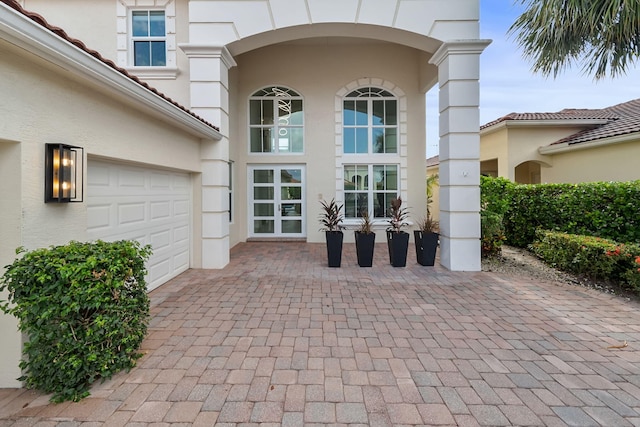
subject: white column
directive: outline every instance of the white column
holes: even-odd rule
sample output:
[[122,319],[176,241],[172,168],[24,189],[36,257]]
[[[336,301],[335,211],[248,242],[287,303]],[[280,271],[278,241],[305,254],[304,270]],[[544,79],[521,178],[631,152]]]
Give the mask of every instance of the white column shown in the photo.
[[454,271],[481,271],[480,232],[480,167],[479,106],[479,55],[490,42],[489,40],[460,40],[446,42],[436,51],[430,62],[438,67],[439,91],[439,153],[440,167],[439,172],[440,202],[440,250],[441,264],[448,269]]
[[190,110],[212,124],[220,128],[222,140],[202,142],[201,150],[202,188],[202,268],[223,268],[229,261],[229,244],[228,198],[229,124],[229,87],[228,70],[237,64],[224,46],[187,44],[180,46],[189,58],[190,68],[190,93],[191,105]]

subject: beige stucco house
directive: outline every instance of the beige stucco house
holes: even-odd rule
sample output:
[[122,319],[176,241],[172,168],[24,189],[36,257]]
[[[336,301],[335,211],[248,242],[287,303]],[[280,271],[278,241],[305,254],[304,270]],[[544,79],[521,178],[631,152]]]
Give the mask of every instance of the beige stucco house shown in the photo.
[[[324,241],[318,226],[319,200],[335,199],[345,206],[346,226],[357,224],[359,212],[365,208],[376,218],[379,233],[386,228],[386,208],[391,198],[401,196],[416,219],[425,214],[425,93],[436,84],[440,89],[440,176],[441,264],[454,271],[480,270],[479,217],[479,56],[490,41],[479,39],[479,0],[135,0],[95,0],[80,3],[73,0],[0,0],[0,116],[0,194],[4,203],[0,213],[0,266],[12,262],[16,246],[29,249],[79,240],[132,238],[152,245],[155,253],[149,263],[150,287],[156,287],[188,268],[221,268],[229,262],[229,249],[240,242],[260,239]],[[44,155],[46,142],[80,147],[82,203],[44,203]],[[14,385],[21,341],[12,318],[0,317],[0,332],[8,344],[0,350],[0,386]]]
[[[488,176],[498,176],[507,178],[514,182],[526,184],[541,183],[570,183],[604,181],[628,181],[640,179],[638,164],[640,157],[640,98],[602,109],[566,109],[553,113],[512,113],[481,126],[480,151],[481,173]],[[439,172],[439,157],[427,158],[427,176]],[[436,195],[434,206],[438,203]]]

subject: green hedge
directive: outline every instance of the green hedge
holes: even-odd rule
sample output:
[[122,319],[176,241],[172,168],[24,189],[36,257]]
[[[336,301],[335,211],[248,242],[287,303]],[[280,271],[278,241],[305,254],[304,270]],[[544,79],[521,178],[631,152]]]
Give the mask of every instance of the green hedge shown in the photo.
[[622,244],[598,237],[584,236],[544,230],[537,230],[536,235],[536,240],[529,248],[547,263],[556,268],[573,273],[596,279],[604,279],[628,288],[636,292],[640,292],[640,244]]
[[605,182],[574,184],[543,184],[514,186],[505,196],[509,201],[510,206],[504,217],[504,225],[508,243],[516,246],[525,247],[534,241],[536,228],[565,232],[571,234],[596,236],[620,242],[640,242],[640,180],[631,182]]
[[481,192],[481,252],[483,256],[492,256],[500,253],[503,243],[506,239],[503,219],[510,206],[510,198],[515,184],[504,178],[497,178],[481,176],[480,188]]
[[146,272],[144,264],[152,252],[149,246],[142,247],[138,242],[124,241],[108,243],[100,241],[92,243],[72,242],[66,245],[28,251],[17,249],[22,256],[6,267],[6,272],[0,280],[0,291],[8,290],[9,299],[0,305],[2,310],[17,317],[20,329],[29,337],[23,348],[23,360],[19,363],[24,375],[20,379],[28,387],[54,394],[51,401],[78,400],[88,395],[89,386],[99,379],[105,380],[121,370],[132,368],[141,354],[137,351],[146,333],[149,315],[149,303],[144,276]]

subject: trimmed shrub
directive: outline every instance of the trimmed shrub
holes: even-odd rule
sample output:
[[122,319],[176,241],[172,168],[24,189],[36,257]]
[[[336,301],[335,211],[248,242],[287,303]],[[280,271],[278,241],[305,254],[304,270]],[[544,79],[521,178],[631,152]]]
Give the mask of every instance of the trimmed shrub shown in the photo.
[[481,221],[481,254],[486,257],[500,254],[502,249],[502,245],[505,239],[504,232],[504,228],[502,222],[502,216],[496,213],[485,210],[480,211]]
[[20,248],[15,252],[23,255],[5,268],[6,272],[0,280],[0,291],[8,289],[9,299],[0,308],[18,318],[20,330],[30,339],[24,345],[20,366],[24,374],[19,380],[24,381],[27,388],[33,388],[53,394],[51,401],[79,400],[89,394],[89,387],[98,379],[106,380],[115,373],[133,368],[141,354],[137,351],[146,333],[149,316],[149,303],[144,276],[146,272],[144,264],[152,250],[134,241],[102,242],[90,243],[71,242],[66,245],[27,251]]
[[510,206],[510,199],[514,184],[510,181],[504,178],[498,177],[499,178],[481,176],[480,191],[481,189],[481,252],[483,256],[492,256],[500,254],[503,242],[506,240],[503,219]]
[[544,230],[537,230],[536,235],[536,240],[529,248],[547,263],[556,268],[576,274],[595,279],[604,279],[635,291],[640,291],[640,244],[622,244],[598,237],[584,236]]
[[510,199],[510,207],[504,218],[505,230],[509,244],[524,247],[533,242],[537,228],[581,235],[597,236],[619,242],[640,242],[640,180],[630,182],[599,182],[595,183],[518,185],[513,189]]

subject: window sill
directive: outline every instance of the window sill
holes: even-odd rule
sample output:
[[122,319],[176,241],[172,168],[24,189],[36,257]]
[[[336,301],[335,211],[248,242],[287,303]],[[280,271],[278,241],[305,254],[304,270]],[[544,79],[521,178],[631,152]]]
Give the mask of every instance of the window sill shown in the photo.
[[179,72],[178,68],[172,67],[148,67],[126,67],[126,70],[131,74],[141,79],[146,80],[176,79]]

